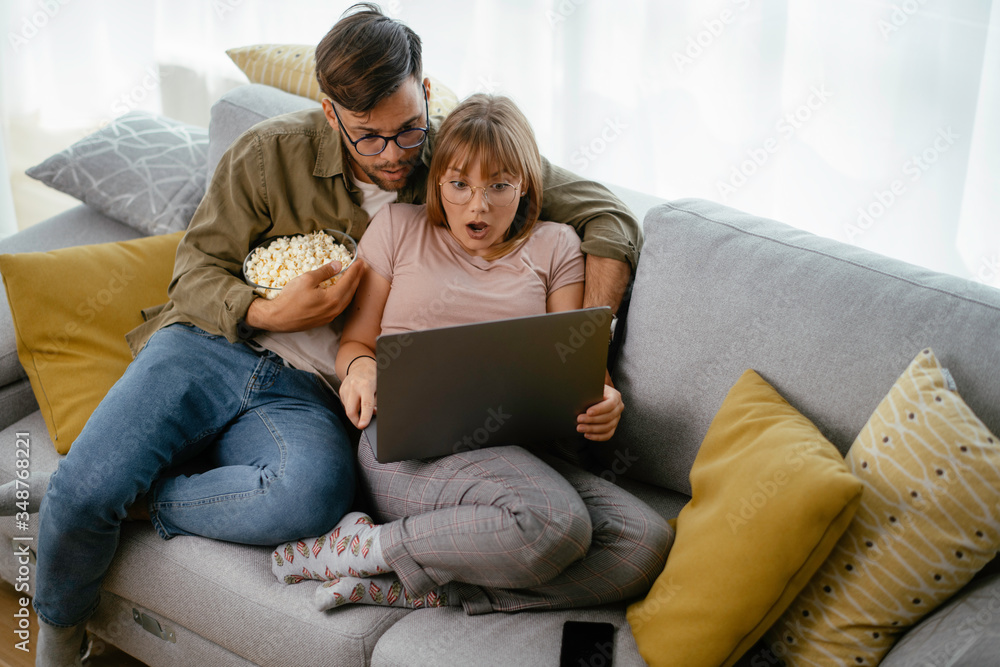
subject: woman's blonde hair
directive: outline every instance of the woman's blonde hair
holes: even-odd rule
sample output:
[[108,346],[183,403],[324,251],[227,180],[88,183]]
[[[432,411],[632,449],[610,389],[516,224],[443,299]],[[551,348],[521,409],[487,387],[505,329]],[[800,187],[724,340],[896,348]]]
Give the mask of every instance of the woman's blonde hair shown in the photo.
[[478,159],[485,179],[498,169],[519,177],[522,196],[513,222],[504,239],[484,258],[492,260],[510,253],[529,237],[540,213],[542,198],[542,163],[533,132],[525,116],[511,99],[503,96],[475,94],[463,101],[451,112],[438,130],[428,177],[427,196],[427,212],[430,223],[448,227],[439,185],[448,169],[454,167],[465,173],[466,168]]

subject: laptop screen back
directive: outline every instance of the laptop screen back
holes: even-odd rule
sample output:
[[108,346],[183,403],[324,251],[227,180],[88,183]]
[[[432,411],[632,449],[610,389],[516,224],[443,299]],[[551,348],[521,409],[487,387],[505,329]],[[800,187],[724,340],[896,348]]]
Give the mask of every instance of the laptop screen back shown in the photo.
[[576,437],[576,416],[602,399],[611,319],[610,309],[601,307],[381,336],[377,340],[377,419],[366,431],[380,463],[432,457],[498,445],[541,445],[556,438]]

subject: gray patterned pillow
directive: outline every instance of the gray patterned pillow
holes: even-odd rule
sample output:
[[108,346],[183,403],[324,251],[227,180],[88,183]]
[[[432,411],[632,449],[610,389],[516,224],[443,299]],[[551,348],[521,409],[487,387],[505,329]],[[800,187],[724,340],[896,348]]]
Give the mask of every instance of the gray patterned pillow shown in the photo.
[[208,143],[208,130],[152,114],[135,111],[119,117],[101,129],[26,171],[27,175],[80,200],[99,211],[147,234],[165,234],[185,229],[204,194]]

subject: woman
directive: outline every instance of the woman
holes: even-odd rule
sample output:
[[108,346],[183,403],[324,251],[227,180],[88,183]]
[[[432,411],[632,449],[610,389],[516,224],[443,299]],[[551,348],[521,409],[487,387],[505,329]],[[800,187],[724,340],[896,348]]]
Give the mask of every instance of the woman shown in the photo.
[[[278,547],[271,566],[278,579],[291,583],[310,577],[327,581],[316,593],[320,610],[353,602],[412,607],[462,604],[468,613],[595,605],[643,594],[661,571],[673,537],[668,525],[651,509],[616,486],[555,456],[533,454],[519,447],[499,446],[422,461],[379,464],[363,434],[358,454],[366,487],[381,525],[362,513],[349,513],[331,533]],[[369,267],[356,293],[336,361],[345,413],[358,429],[367,426],[376,408],[375,338],[380,334],[582,308],[585,266],[578,237],[569,225],[536,221],[541,201],[541,159],[528,121],[508,98],[476,95],[459,105],[441,126],[429,172],[427,206],[388,205],[373,219],[358,248]],[[623,409],[620,393],[608,383],[602,400],[578,417],[578,431],[594,442],[612,437]],[[444,292],[450,307],[440,308]]]

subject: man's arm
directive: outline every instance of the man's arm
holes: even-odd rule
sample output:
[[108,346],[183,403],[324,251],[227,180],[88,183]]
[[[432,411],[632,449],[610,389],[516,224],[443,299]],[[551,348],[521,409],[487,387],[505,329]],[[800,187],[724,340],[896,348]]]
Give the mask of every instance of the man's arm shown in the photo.
[[586,255],[586,269],[584,307],[609,306],[616,312],[627,287],[631,272],[635,268],[641,243],[641,228],[637,219],[627,206],[602,185],[582,178],[543,159],[543,197],[541,219],[567,223],[575,227],[582,238],[581,248]]
[[168,294],[176,307],[195,324],[213,333],[220,333],[233,343],[241,338],[238,325],[244,321],[251,302],[257,297],[252,289],[242,278],[242,262],[254,241],[271,227],[270,211],[265,198],[259,161],[259,139],[251,132],[239,138],[221,159],[207,192],[177,250],[173,277],[168,289]]
[[631,273],[631,266],[626,262],[596,255],[585,255],[586,266],[585,287],[583,307],[610,306],[613,314],[616,313],[626,290]]
[[173,277],[168,292],[176,308],[197,325],[213,333],[222,333],[231,343],[249,337],[255,330],[280,331],[298,331],[330,323],[350,302],[365,264],[358,260],[340,276],[334,286],[325,289],[319,284],[339,271],[339,267],[328,265],[292,280],[273,301],[262,299],[242,278],[242,262],[257,239],[276,230],[269,198],[288,197],[281,175],[267,179],[260,136],[252,131],[238,139],[222,158],[208,191],[178,249]]

